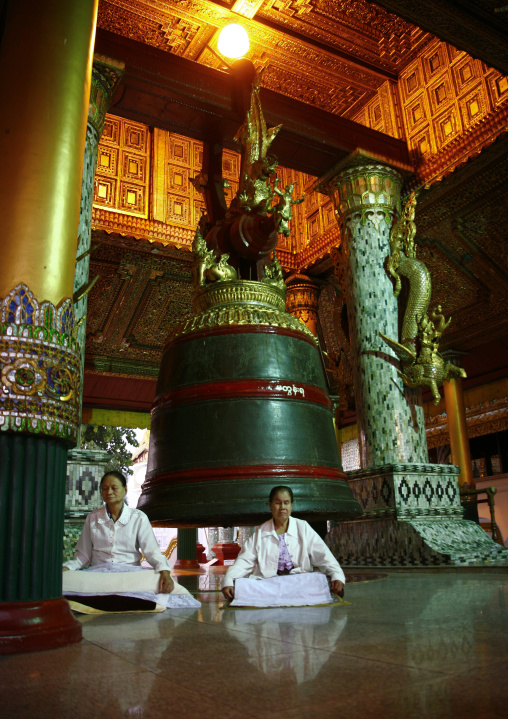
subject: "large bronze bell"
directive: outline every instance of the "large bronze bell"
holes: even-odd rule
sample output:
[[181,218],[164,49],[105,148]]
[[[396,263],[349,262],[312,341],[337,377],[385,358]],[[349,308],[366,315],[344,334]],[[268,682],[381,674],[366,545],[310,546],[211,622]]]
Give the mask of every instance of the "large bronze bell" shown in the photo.
[[164,349],[153,410],[147,476],[138,505],[154,524],[170,526],[219,526],[256,524],[267,518],[267,499],[270,489],[277,484],[290,484],[295,494],[295,515],[310,520],[335,519],[358,516],[362,511],[344,479],[333,427],[332,409],[318,347],[312,333],[297,319],[285,312],[285,294],[282,288],[264,282],[233,281],[209,285],[196,292],[193,299],[194,316],[180,327]]

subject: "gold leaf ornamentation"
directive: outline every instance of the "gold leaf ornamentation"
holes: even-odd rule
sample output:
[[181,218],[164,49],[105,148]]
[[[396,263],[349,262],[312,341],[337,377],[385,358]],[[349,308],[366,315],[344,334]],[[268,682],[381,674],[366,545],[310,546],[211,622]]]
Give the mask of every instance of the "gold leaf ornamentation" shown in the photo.
[[73,334],[76,326],[72,303],[68,298],[55,306],[48,301],[40,303],[26,285],[20,283],[0,303],[0,431],[16,431],[58,437],[72,442],[76,440],[80,417],[80,350]]

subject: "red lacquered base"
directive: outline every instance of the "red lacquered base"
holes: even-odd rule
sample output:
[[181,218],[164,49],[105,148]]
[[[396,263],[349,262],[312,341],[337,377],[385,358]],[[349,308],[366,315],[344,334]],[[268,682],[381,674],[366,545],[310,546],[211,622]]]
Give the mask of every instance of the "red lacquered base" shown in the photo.
[[173,565],[173,570],[191,570],[195,573],[206,573],[206,570],[201,568],[199,563],[197,559],[177,559]]
[[201,543],[197,543],[197,561],[201,564],[205,564],[207,561],[205,550],[205,548]]
[[81,625],[72,614],[69,604],[65,598],[61,597],[56,599],[22,602],[0,603],[0,654],[5,655],[48,650],[79,642],[82,637],[82,630]]
[[240,547],[237,543],[233,542],[219,542],[213,546],[212,550],[215,554],[218,560],[218,565],[224,565],[224,562],[227,561],[235,560],[238,555],[240,551]]

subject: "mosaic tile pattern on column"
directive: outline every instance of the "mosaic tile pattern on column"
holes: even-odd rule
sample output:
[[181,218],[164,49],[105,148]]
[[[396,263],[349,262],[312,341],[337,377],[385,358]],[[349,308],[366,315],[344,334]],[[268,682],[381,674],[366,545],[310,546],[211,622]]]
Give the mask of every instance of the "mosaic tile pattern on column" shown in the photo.
[[68,455],[65,505],[64,536],[64,560],[71,559],[74,552],[76,543],[82,530],[86,515],[91,511],[102,506],[102,499],[99,484],[110,458],[109,453],[99,450],[70,450]]
[[423,410],[417,394],[405,388],[397,373],[398,361],[379,336],[380,332],[388,336],[398,336],[397,300],[393,297],[393,287],[384,271],[383,263],[389,254],[389,228],[382,216],[377,223],[370,221],[349,223],[348,237],[349,259],[346,270],[348,290],[348,312],[354,356],[358,359],[354,364],[355,386],[362,395],[357,402],[357,413],[360,431],[365,434],[366,456],[363,461],[366,466],[377,466],[401,462],[425,463],[428,459]]

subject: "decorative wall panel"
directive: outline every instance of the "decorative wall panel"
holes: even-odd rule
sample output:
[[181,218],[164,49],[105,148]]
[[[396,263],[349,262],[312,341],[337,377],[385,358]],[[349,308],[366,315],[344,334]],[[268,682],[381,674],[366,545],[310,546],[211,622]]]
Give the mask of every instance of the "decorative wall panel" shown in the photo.
[[[115,372],[120,370],[125,374],[133,376],[157,376],[161,350],[172,327],[181,321],[190,308],[191,284],[191,257],[190,253],[141,242],[136,244],[117,238],[111,238],[92,253],[90,272],[94,275],[99,275],[99,279],[89,294],[88,326],[85,361],[88,368]],[[106,237],[96,235],[100,243]]]
[[148,126],[107,115],[102,136],[99,145],[94,194],[94,205],[118,212],[140,217],[148,218],[148,178],[150,155],[149,151],[150,141]]
[[[191,183],[201,173],[203,158],[203,143],[155,128],[154,134],[153,188],[155,188],[153,202],[153,217],[169,225],[192,229],[192,241],[195,229],[205,208],[203,193]],[[223,155],[223,177],[227,180],[226,197],[231,199],[238,189],[239,165],[239,154],[225,149]]]
[[[498,398],[475,405],[467,407],[466,412],[467,431],[470,438],[505,431],[508,427],[508,396]],[[428,448],[438,447],[450,444],[447,416],[443,413],[429,418],[426,421]]]

